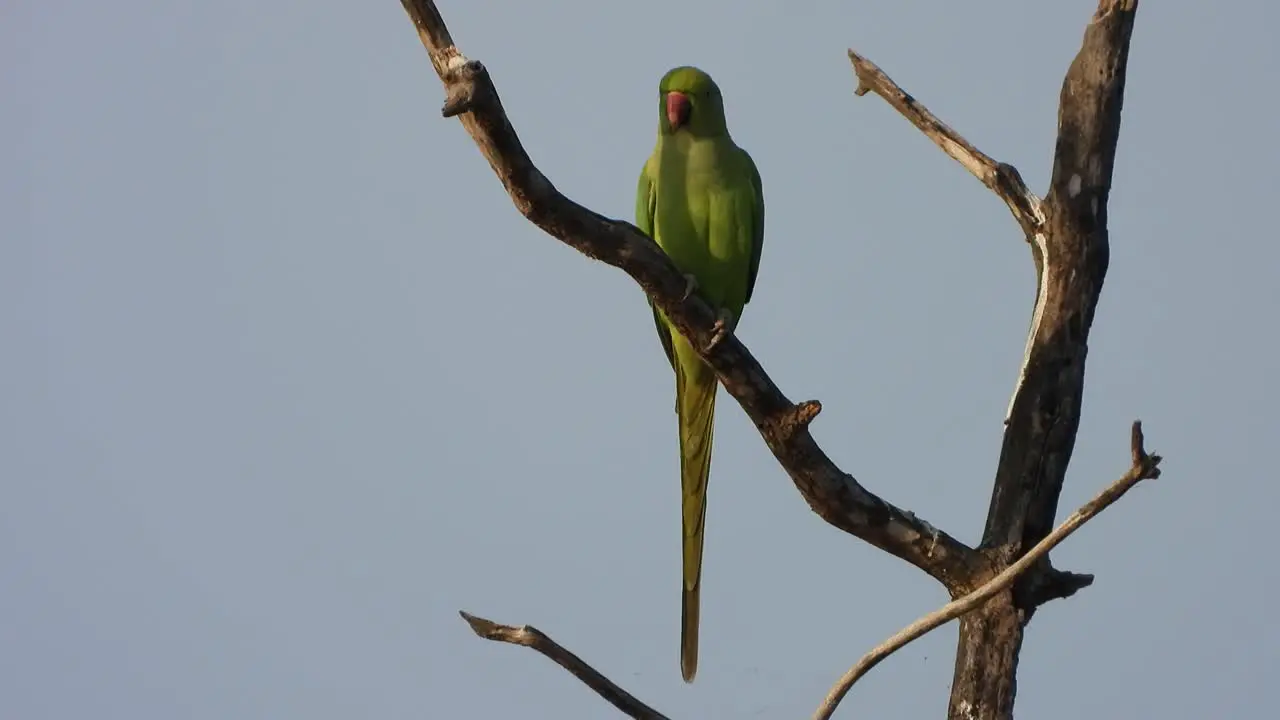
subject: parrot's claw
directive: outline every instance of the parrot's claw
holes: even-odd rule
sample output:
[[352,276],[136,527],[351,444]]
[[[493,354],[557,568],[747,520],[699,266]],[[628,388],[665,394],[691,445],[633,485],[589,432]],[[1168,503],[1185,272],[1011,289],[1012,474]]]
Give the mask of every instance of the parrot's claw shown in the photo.
[[683,276],[686,281],[686,287],[684,293],[681,298],[681,302],[687,301],[694,293],[697,290],[698,284],[696,276],[690,273],[683,274]]
[[720,309],[718,317],[712,328],[713,334],[706,347],[706,352],[710,352],[727,336],[732,333],[736,323],[733,315],[728,309]]

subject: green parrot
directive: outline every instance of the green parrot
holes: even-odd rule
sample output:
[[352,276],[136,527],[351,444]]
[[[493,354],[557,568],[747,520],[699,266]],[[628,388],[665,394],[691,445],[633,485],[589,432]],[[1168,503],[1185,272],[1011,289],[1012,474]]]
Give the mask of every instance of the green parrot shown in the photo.
[[[687,278],[689,294],[696,289],[719,311],[712,346],[734,329],[744,306],[751,298],[763,246],[764,206],[760,176],[750,155],[734,143],[728,132],[720,89],[708,74],[692,66],[670,69],[659,83],[659,131],[655,148],[639,178],[636,206],[637,226],[660,246]],[[697,670],[700,585],[708,479],[712,449],[714,412],[718,381],[713,371],[659,309],[653,308],[659,339],[675,373],[681,469],[683,553],[681,668],[684,681],[692,682]]]

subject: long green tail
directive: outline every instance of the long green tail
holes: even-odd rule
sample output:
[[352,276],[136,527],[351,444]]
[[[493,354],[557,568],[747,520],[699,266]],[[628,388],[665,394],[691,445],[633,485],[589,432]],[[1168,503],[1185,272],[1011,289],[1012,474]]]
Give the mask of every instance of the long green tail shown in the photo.
[[[700,596],[700,580],[703,552],[706,497],[712,450],[714,413],[718,382],[712,370],[683,342],[676,353],[677,404],[681,459],[683,550],[682,623],[681,632],[681,668],[684,681],[692,683],[697,671]],[[692,357],[685,356],[680,350],[687,351]]]

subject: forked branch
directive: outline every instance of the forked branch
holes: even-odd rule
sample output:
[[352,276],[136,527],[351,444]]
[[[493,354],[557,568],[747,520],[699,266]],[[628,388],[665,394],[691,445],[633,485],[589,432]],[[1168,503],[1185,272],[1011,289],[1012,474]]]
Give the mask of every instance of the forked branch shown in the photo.
[[[544,231],[586,255],[625,271],[698,349],[708,347],[717,313],[696,293],[686,296],[686,280],[657,245],[630,223],[606,218],[566,198],[532,163],[505,112],[486,68],[479,62],[467,59],[456,47],[439,12],[432,0],[402,0],[446,90],[445,115],[458,117],[500,179],[518,210]],[[811,508],[829,523],[924,570],[956,594],[970,590],[972,580],[987,571],[986,559],[959,540],[876,496],[834,464],[816,442],[807,428],[822,406],[815,401],[795,403],[787,398],[736,336],[730,334],[703,355],[729,393],[738,401]]]
[[937,628],[977,608],[997,594],[1009,588],[1015,580],[1074,532],[1121,497],[1140,481],[1159,477],[1160,456],[1148,454],[1145,450],[1141,423],[1134,421],[1131,431],[1131,467],[1123,476],[1079,509],[1023,556],[978,589],[918,619],[866,654],[839,679],[814,716],[814,720],[829,720],[838,705],[857,681],[883,660],[910,643]]
[[[1005,418],[1006,426],[980,550],[998,573],[1006,570],[1050,534],[1080,421],[1089,333],[1107,270],[1109,254],[1108,203],[1121,120],[1128,54],[1139,0],[1099,0],[1080,47],[1062,82],[1052,176],[1045,198],[1037,203],[1014,171],[976,150],[862,57],[850,53],[862,93],[873,90],[1004,199],[1027,236],[1036,270],[1037,294],[1021,366]],[[1091,576],[1054,570],[1047,555],[1014,581],[1014,585],[963,617],[949,711],[952,720],[1008,720],[1013,714],[1016,670],[1025,627],[1039,603],[1069,595],[1092,581]]]
[[[929,632],[979,607],[995,595],[1006,590],[1017,578],[1078,529],[1119,499],[1141,480],[1159,478],[1161,457],[1146,453],[1140,421],[1134,421],[1131,431],[1131,467],[1123,476],[1070,516],[1063,523],[1016,562],[974,591],[915,621],[866,654],[837,682],[815,714],[814,720],[828,720],[855,683],[884,659]],[[503,625],[463,612],[462,616],[476,634],[485,639],[528,647],[554,661],[628,716],[640,720],[666,720],[665,716],[622,689],[573,653],[534,627]]]

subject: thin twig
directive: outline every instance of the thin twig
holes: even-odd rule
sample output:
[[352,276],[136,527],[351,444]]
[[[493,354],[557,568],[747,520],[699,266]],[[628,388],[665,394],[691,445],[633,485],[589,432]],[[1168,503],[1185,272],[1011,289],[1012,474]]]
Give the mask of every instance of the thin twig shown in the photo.
[[574,654],[534,627],[526,625],[519,627],[500,624],[460,611],[461,615],[475,633],[484,639],[528,647],[550,659],[568,671],[625,714],[636,720],[668,720],[664,715],[628,693]]
[[1031,245],[1037,266],[1037,296],[1014,391],[1007,406],[1004,422],[1009,423],[1014,405],[1025,381],[1031,350],[1035,342],[1043,317],[1045,289],[1044,274],[1047,268],[1047,246],[1044,231],[1045,217],[1042,200],[1028,188],[1017,169],[1010,164],[997,161],[975,147],[898,85],[872,61],[849,49],[848,54],[859,82],[854,94],[861,97],[870,91],[881,97],[951,157],[957,161],[1005,202]]
[[1008,588],[1024,572],[1080,527],[1116,501],[1141,480],[1159,478],[1160,456],[1146,454],[1140,421],[1134,421],[1131,431],[1132,466],[1122,477],[1079,509],[1017,561],[975,591],[944,606],[915,621],[866,654],[839,679],[813,717],[817,720],[828,720],[854,683],[884,659],[908,644],[935,629],[977,608],[992,597]]
[[861,96],[874,91],[943,150],[1001,198],[1030,238],[1044,221],[1040,199],[1028,188],[1015,167],[995,160],[976,148],[899,86],[873,62],[849,48],[848,53],[859,82],[854,95]]

